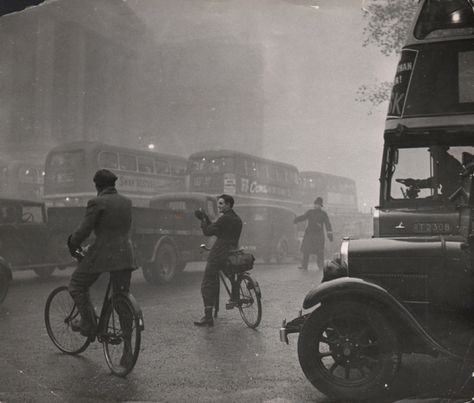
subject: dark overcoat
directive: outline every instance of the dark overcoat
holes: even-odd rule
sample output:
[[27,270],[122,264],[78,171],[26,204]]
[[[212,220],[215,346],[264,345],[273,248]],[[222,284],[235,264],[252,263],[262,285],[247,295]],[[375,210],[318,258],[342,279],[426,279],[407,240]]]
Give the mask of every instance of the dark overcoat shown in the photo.
[[229,250],[237,249],[242,229],[242,221],[239,216],[235,213],[233,209],[230,209],[225,212],[213,223],[206,219],[201,221],[201,226],[203,234],[207,236],[215,236],[217,238],[212,247],[208,257],[208,262],[220,262],[226,258]]
[[70,243],[73,247],[77,248],[94,232],[96,238],[79,265],[79,270],[99,273],[131,269],[135,268],[133,248],[130,238],[130,231],[132,219],[132,202],[124,196],[119,194],[114,187],[108,187],[99,193],[98,196],[88,201],[85,216],[80,226],[72,235]]
[[302,215],[295,218],[294,222],[296,223],[304,221],[308,221],[301,247],[301,251],[304,253],[316,253],[324,248],[325,240],[324,228],[328,233],[332,233],[332,228],[327,213],[321,209],[310,209]]

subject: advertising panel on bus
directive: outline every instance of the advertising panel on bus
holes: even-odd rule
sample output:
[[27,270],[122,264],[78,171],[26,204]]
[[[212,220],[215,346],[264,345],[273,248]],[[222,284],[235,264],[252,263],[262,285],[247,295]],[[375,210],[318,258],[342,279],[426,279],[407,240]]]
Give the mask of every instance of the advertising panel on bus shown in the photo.
[[271,160],[240,152],[229,150],[207,150],[192,154],[189,158],[190,191],[217,194],[227,193],[235,197],[237,203],[263,203],[297,208],[300,204],[298,181],[298,169],[293,165]]

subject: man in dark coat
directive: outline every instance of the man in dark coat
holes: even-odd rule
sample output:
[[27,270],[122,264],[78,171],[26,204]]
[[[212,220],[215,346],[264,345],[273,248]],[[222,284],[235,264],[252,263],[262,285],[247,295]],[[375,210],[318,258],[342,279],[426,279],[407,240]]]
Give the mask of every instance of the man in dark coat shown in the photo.
[[201,221],[201,228],[204,235],[209,236],[216,236],[217,238],[212,247],[209,254],[201,286],[201,290],[204,306],[204,316],[198,321],[193,322],[197,326],[214,326],[212,312],[218,296],[219,282],[218,272],[225,267],[228,251],[237,249],[242,229],[242,221],[238,215],[233,211],[234,200],[232,196],[224,194],[219,196],[217,201],[219,217],[213,224],[210,220],[203,212],[197,211],[196,215]]
[[324,261],[324,243],[325,245],[324,228],[325,228],[328,239],[332,242],[333,238],[331,225],[327,213],[322,209],[323,205],[323,200],[321,197],[317,197],[314,202],[314,208],[307,211],[302,215],[295,218],[294,223],[302,222],[307,220],[308,222],[303,239],[301,247],[301,251],[303,255],[302,264],[299,268],[307,271],[310,254],[316,254],[318,267],[321,271],[323,267]]
[[94,232],[95,239],[76,268],[71,277],[69,285],[69,292],[75,302],[81,317],[79,323],[73,323],[72,329],[88,337],[94,337],[96,328],[96,319],[94,309],[89,297],[89,289],[102,273],[110,272],[113,290],[115,292],[121,291],[128,292],[130,287],[131,273],[135,266],[133,250],[129,235],[132,218],[132,204],[129,199],[119,194],[115,187],[116,175],[108,170],[102,169],[97,171],[93,179],[98,196],[88,201],[85,215],[79,227],[68,239],[68,246],[71,251],[77,250],[86,239]]

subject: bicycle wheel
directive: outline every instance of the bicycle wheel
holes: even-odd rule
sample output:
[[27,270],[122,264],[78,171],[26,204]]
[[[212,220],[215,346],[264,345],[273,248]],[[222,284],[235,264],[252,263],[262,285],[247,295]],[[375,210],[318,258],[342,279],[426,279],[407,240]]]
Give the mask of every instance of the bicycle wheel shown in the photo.
[[47,333],[56,347],[63,352],[72,355],[78,354],[86,350],[90,343],[89,338],[83,336],[78,332],[71,331],[71,322],[80,315],[73,300],[69,293],[67,286],[62,286],[53,290],[48,297],[45,306],[44,316]]
[[261,296],[259,287],[257,282],[252,279],[247,273],[240,276],[239,291],[239,303],[238,307],[242,318],[248,327],[255,329],[260,323],[262,316]]
[[109,302],[104,319],[104,330],[99,337],[103,344],[104,353],[107,364],[114,375],[122,376],[126,376],[134,367],[138,358],[141,341],[141,329],[140,316],[135,310],[133,305],[127,296],[120,294],[116,294]]

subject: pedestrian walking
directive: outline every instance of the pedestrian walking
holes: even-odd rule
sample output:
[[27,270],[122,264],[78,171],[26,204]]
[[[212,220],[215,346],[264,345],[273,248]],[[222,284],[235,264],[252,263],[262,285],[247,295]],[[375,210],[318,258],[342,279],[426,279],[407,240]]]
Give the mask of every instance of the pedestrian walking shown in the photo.
[[301,216],[297,216],[294,220],[295,224],[299,222],[308,221],[301,247],[301,251],[303,256],[301,266],[298,268],[306,270],[308,269],[309,257],[311,254],[315,254],[317,258],[317,265],[320,270],[323,268],[324,260],[325,231],[328,238],[332,243],[333,238],[332,229],[328,215],[323,209],[323,200],[321,197],[317,197],[314,202],[314,207],[306,212]]

